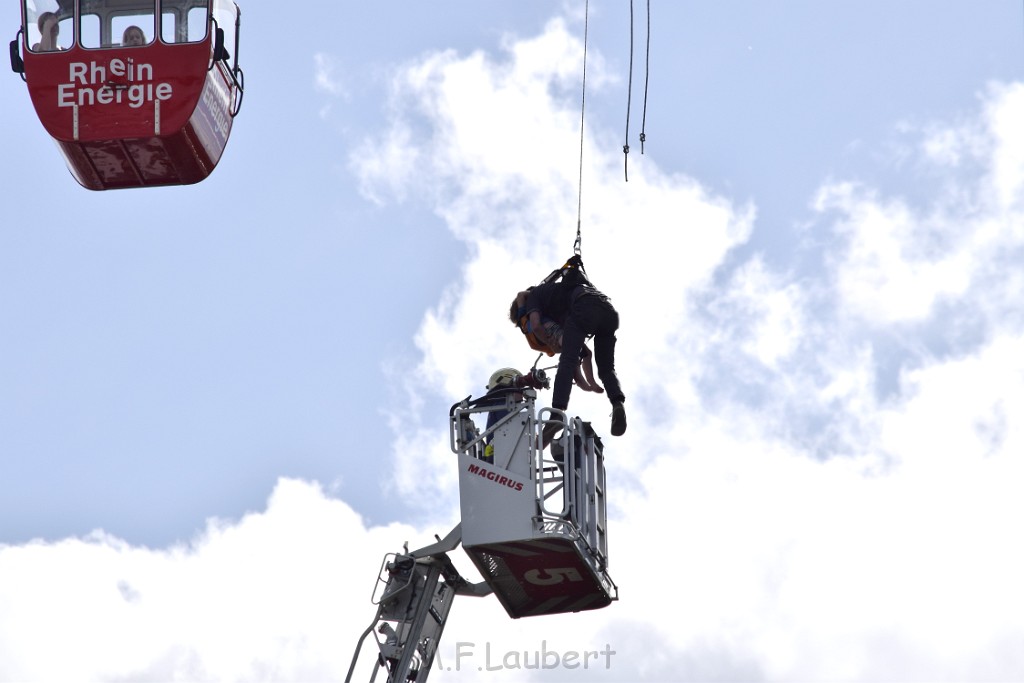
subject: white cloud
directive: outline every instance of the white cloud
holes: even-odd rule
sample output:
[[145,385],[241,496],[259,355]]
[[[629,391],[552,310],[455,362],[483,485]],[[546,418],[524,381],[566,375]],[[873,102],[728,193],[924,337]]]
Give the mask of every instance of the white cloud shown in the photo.
[[86,538],[0,547],[0,681],[146,680],[338,680],[347,668],[352,644],[374,614],[368,599],[382,555],[421,534],[405,526],[367,528],[347,504],[328,498],[318,486],[296,480],[280,480],[263,512],[254,512],[237,521],[211,520],[206,530],[189,543],[161,550],[136,547],[98,531]]
[[753,358],[756,363],[772,369],[796,352],[804,322],[805,295],[797,285],[770,271],[761,257],[754,257],[736,270],[721,296],[709,305],[728,336],[739,343],[736,350]]
[[348,96],[347,90],[343,82],[337,75],[338,67],[335,58],[326,53],[318,52],[314,54],[314,87],[319,91],[332,96]]
[[[992,161],[989,177],[996,203],[999,208],[1012,212],[1019,218],[1024,204],[1021,191],[1024,186],[1024,134],[1019,123],[1024,112],[1024,88],[1019,84],[1007,85],[993,84],[986,95],[984,121],[990,134]],[[1015,233],[1019,236],[1024,227],[1019,219],[1013,226]]]
[[973,268],[972,255],[963,245],[965,238],[962,224],[955,222],[960,218],[949,215],[919,216],[901,200],[883,201],[870,191],[845,182],[823,188],[814,206],[819,212],[838,211],[844,218],[835,225],[837,235],[848,243],[834,265],[841,300],[851,312],[865,321],[883,325],[902,322],[918,322],[929,317],[939,300],[962,294],[969,284]]
[[329,96],[331,99],[321,106],[318,113],[321,119],[326,119],[331,115],[335,100],[339,98],[350,99],[350,92],[344,81],[338,75],[339,68],[336,58],[327,53],[318,52],[313,55],[314,63],[314,73],[313,84],[316,91]]
[[[1015,122],[1024,114],[1024,87],[1018,85],[989,87],[980,118],[953,126],[930,125],[923,131],[922,156],[936,163],[935,172],[949,171],[941,191],[930,205],[917,209],[900,197],[886,198],[877,190],[845,182],[824,185],[814,203],[816,211],[838,215],[833,231],[845,245],[831,254],[840,305],[869,325],[918,324],[933,318],[941,307],[966,302],[990,309],[990,299],[1005,301],[1006,294],[1020,291],[1020,279],[1014,272],[1024,244],[1024,211],[1021,198],[1024,187],[1024,140]],[[973,175],[957,174],[960,166],[969,169]]]

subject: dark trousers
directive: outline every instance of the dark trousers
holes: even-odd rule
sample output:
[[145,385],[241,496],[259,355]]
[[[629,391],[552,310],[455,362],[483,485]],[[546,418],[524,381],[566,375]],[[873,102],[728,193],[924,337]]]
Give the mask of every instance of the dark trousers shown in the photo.
[[575,371],[579,365],[584,344],[588,335],[594,335],[594,354],[598,376],[603,384],[608,398],[613,404],[625,399],[615,371],[614,356],[616,340],[615,333],[619,325],[619,315],[606,298],[595,295],[585,295],[576,299],[571,306],[563,327],[562,348],[553,388],[552,407],[561,410],[567,409]]

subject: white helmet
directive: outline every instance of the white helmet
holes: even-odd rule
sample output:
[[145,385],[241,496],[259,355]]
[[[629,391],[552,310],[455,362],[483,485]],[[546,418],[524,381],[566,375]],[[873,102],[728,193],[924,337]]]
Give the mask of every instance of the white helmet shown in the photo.
[[515,380],[523,376],[520,372],[514,368],[506,367],[508,368],[502,368],[492,373],[486,386],[487,391],[500,387],[510,387],[514,385]]

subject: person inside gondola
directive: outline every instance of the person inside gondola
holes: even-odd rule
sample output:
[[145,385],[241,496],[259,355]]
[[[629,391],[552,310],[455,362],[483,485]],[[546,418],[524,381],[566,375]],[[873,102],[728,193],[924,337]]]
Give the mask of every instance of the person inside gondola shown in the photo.
[[124,30],[122,41],[122,46],[126,47],[131,46],[141,46],[147,43],[143,30],[139,27],[134,25],[130,25]]
[[58,45],[59,27],[58,18],[56,14],[52,12],[44,12],[38,16],[37,24],[41,34],[40,41],[36,43],[32,46],[32,50],[37,52],[56,51],[63,49]]

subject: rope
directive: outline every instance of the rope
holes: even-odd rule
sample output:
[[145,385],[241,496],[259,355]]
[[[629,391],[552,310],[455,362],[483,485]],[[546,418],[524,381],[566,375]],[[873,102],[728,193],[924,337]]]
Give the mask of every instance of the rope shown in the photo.
[[582,198],[583,162],[584,142],[585,100],[586,90],[586,76],[587,54],[589,22],[589,0],[587,0],[585,6],[585,21],[583,67],[581,104],[580,149],[579,177],[578,188],[578,210],[577,231],[574,246],[574,254],[581,255],[581,232]]
[[631,100],[633,67],[633,32],[633,0],[630,0],[630,53],[627,104],[625,135],[625,144],[623,145],[624,161],[624,169],[625,181],[628,182],[629,125],[630,121]]
[[[623,146],[625,179],[628,183],[629,126],[630,122],[634,51],[634,7],[633,0],[630,0],[630,55],[625,136],[626,140]],[[646,117],[650,70],[649,66],[650,56],[650,0],[647,0],[645,68],[644,100],[643,104],[642,129],[639,138],[641,145],[641,154],[644,154],[644,143],[646,139]]]
[[641,145],[641,154],[644,154],[644,143],[646,139],[645,129],[649,78],[649,64],[650,42],[650,0],[647,0],[647,29],[646,44],[645,67],[645,74],[644,97],[642,124],[642,130],[639,138]]

